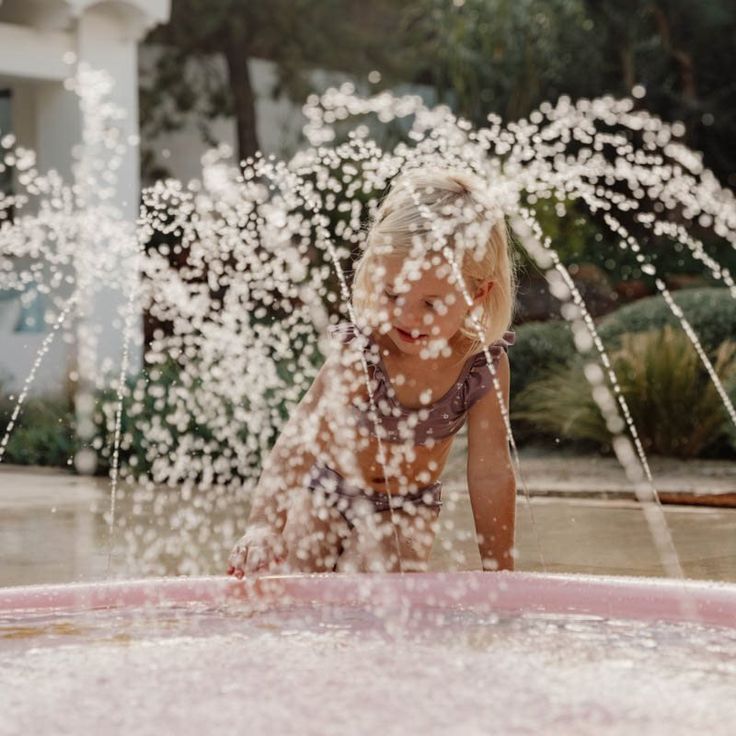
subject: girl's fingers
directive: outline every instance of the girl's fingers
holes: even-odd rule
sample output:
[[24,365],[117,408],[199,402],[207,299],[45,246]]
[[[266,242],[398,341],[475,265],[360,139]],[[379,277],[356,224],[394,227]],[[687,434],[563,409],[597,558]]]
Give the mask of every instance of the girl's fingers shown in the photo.
[[239,543],[235,546],[228,560],[228,575],[233,575],[240,579],[246,574],[261,572],[270,568],[272,564],[279,565],[285,561],[286,553],[282,545],[276,545],[274,550],[271,545],[254,546],[252,542],[248,544]]
[[244,570],[248,572],[256,572],[261,566],[265,564],[265,557],[266,557],[262,548],[251,548],[248,553],[245,565]]
[[228,560],[229,565],[234,568],[240,568],[244,565],[247,553],[247,548],[237,545],[233,550]]
[[240,544],[237,544],[233,550],[228,560],[228,575],[233,575],[239,579],[243,577],[248,554],[248,549]]

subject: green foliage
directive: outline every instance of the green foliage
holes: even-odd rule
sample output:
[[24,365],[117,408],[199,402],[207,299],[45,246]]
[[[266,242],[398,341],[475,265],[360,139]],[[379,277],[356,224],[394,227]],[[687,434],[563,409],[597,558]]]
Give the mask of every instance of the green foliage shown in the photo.
[[[145,474],[151,470],[152,462],[158,452],[158,448],[146,431],[155,415],[165,420],[167,406],[165,398],[179,380],[179,369],[174,361],[168,361],[127,380],[123,394],[120,431],[119,466],[132,466],[136,473]],[[111,388],[96,396],[95,424],[97,431],[93,446],[98,454],[97,472],[101,474],[109,472],[112,460],[116,414],[119,404],[118,393]]]
[[[11,434],[3,461],[10,464],[33,465],[67,466],[79,447],[75,432],[74,413],[69,401],[62,397],[30,397],[25,401],[17,422]],[[0,385],[0,437],[4,436],[15,406],[15,400],[3,391]]]
[[599,76],[602,61],[592,23],[586,14],[583,0],[466,0],[462,4],[442,0],[420,0],[406,4],[405,24],[418,61],[427,64],[426,73],[457,112],[479,125],[490,111],[499,113],[510,119],[522,117],[546,99],[555,99],[564,92],[583,96],[590,88],[590,79]]
[[[565,266],[569,267],[575,264],[591,263],[606,272],[614,283],[639,279],[647,283],[652,293],[656,292],[655,277],[643,273],[635,253],[630,249],[621,249],[619,239],[602,220],[600,214],[592,215],[580,201],[568,200],[559,203],[556,199],[541,198],[531,204],[535,217]],[[669,238],[655,236],[632,217],[627,217],[621,212],[620,218],[626,221],[627,230],[635,236],[649,263],[654,266],[659,277],[664,278],[678,274],[698,274],[707,282],[713,278],[710,274],[690,253],[686,246]],[[714,236],[706,231],[699,233],[694,225],[691,234],[700,237],[705,251],[710,257],[732,272],[736,271],[736,253],[731,244]],[[713,286],[720,285],[713,279]]]
[[[284,361],[275,366],[283,384],[279,390],[269,389],[258,399],[271,407],[273,424],[269,436],[261,430],[258,442],[248,441],[252,429],[247,422],[248,398],[229,395],[219,397],[201,390],[201,379],[182,379],[181,367],[173,360],[168,360],[128,379],[123,392],[120,434],[119,465],[137,476],[147,476],[158,482],[167,480],[161,475],[161,468],[169,470],[168,449],[186,438],[191,449],[189,456],[194,466],[205,454],[237,467],[235,475],[260,466],[261,452],[270,448],[276,440],[277,429],[288,417],[304,389],[295,385],[294,368]],[[77,437],[74,409],[69,399],[57,396],[27,398],[12,433],[4,459],[7,463],[74,468],[72,459],[81,446]],[[94,423],[97,430],[90,444],[97,454],[96,475],[106,475],[111,467],[116,414],[119,402],[116,390],[108,389],[95,395]],[[199,419],[199,400],[219,401],[217,423],[238,427],[235,435],[228,434],[229,439],[249,448],[248,456],[235,458],[228,443],[222,439],[215,426]],[[0,383],[0,438],[4,434],[15,406],[15,399],[5,392]],[[325,359],[316,349],[308,358],[315,371]],[[181,422],[181,407],[186,407],[186,422]]]
[[627,94],[635,83],[641,83],[648,92],[643,104],[667,120],[680,120],[686,124],[689,147],[704,152],[706,165],[714,169],[721,180],[732,186],[736,183],[733,173],[736,166],[733,143],[736,127],[732,112],[736,98],[736,88],[728,76],[733,61],[733,41],[736,30],[736,5],[728,0],[710,0],[694,3],[689,0],[670,0],[655,2],[640,0],[585,0],[588,11],[600,41],[599,50],[609,58],[606,77],[597,84],[615,94]]
[[511,396],[516,397],[530,384],[545,376],[550,371],[568,364],[576,353],[569,324],[564,321],[550,321],[548,322],[529,322],[516,329],[516,342],[509,352],[511,375]]
[[[662,330],[622,335],[620,348],[610,354],[613,368],[645,451],[684,458],[696,457],[720,440],[727,430],[727,416],[721,399],[685,333],[666,325]],[[514,417],[532,423],[544,432],[580,440],[592,440],[603,450],[610,450],[611,434],[594,400],[584,372],[584,362],[576,359],[569,367],[561,368],[529,386],[515,401]],[[714,368],[721,379],[728,382],[736,379],[736,342],[725,341],[713,353]]]
[[[372,69],[380,70],[385,84],[419,82],[433,87],[459,113],[478,126],[491,111],[511,120],[524,117],[542,102],[565,94],[574,98],[629,94],[637,83],[647,90],[642,105],[665,120],[685,122],[688,146],[704,152],[705,162],[726,185],[736,185],[736,119],[732,113],[736,102],[736,86],[732,82],[733,40],[736,29],[736,5],[730,0],[671,0],[655,2],[636,0],[412,0],[396,4],[395,0],[271,0],[259,3],[240,0],[173,0],[171,22],[155,30],[145,42],[166,47],[153,76],[141,89],[141,114],[146,134],[181,126],[182,114],[193,114],[206,139],[209,121],[221,115],[235,114],[239,129],[249,128],[250,136],[238,136],[242,144],[256,142],[252,86],[244,71],[246,58],[265,58],[276,63],[278,77],[273,94],[284,93],[301,103],[310,89],[310,69],[329,69],[363,78]],[[215,62],[217,55],[226,59],[227,76]],[[200,70],[193,74],[186,63],[193,60]]]
[[[552,371],[561,369],[571,361],[575,353],[571,330],[567,322],[558,320],[545,322],[527,322],[516,329],[516,342],[509,352],[511,382],[510,393],[512,410],[517,404],[518,398],[528,386],[545,377]],[[516,442],[545,441],[547,437],[533,424],[514,414],[513,432]]]
[[[684,316],[694,329],[706,351],[711,352],[724,341],[736,337],[736,301],[725,288],[699,288],[681,290],[673,293],[673,299],[682,310]],[[673,314],[662,296],[643,298],[626,306],[605,317],[597,328],[605,345],[616,345],[624,333],[633,333],[662,328],[666,325],[676,326],[680,324],[678,318]]]
[[[241,160],[259,150],[255,104],[256,96],[247,61],[256,58],[269,60],[275,64],[276,78],[270,93],[274,98],[284,95],[301,104],[313,89],[313,71],[317,69],[364,75],[379,67],[384,78],[406,80],[404,58],[407,54],[395,32],[398,14],[392,0],[374,0],[369,4],[353,0],[270,0],[266,2],[245,2],[241,0],[173,0],[170,23],[154,30],[145,41],[161,49],[152,77],[141,86],[141,116],[143,129],[148,136],[180,128],[190,116],[198,126],[206,143],[215,143],[209,127],[212,120],[221,116],[234,116],[237,126],[238,151]],[[156,169],[149,150],[146,161],[149,177]]]
[[512,120],[523,117],[545,100],[555,101],[562,93],[573,97],[626,96],[637,83],[647,90],[642,105],[666,120],[685,122],[689,147],[705,153],[705,162],[727,184],[734,186],[736,121],[732,113],[736,99],[736,88],[731,79],[734,33],[736,29],[736,5],[729,0],[646,2],[642,0],[441,0],[415,0],[405,5],[405,44],[414,48],[418,70],[415,76],[441,89],[456,111],[481,125],[490,111]]
[[[726,440],[729,444],[731,449],[736,453],[736,426],[729,418],[726,422]],[[736,374],[726,381],[725,389],[733,406],[736,407]]]

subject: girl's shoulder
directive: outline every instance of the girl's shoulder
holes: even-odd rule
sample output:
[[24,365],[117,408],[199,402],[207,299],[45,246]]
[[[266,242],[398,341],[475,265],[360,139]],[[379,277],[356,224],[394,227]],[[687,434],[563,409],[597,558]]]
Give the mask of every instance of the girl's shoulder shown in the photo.
[[[493,384],[493,378],[486,354],[486,350],[482,350],[471,357],[464,380],[465,404],[469,409],[473,404],[490,390]],[[489,354],[495,371],[503,354],[508,353],[508,349],[515,344],[516,338],[515,333],[507,330],[500,339],[487,346],[487,350]]]
[[[378,361],[379,346],[371,335],[353,322],[346,321],[329,326],[328,331],[329,336],[335,340],[340,345],[349,345],[353,348],[357,348],[359,352],[365,353],[371,363]],[[355,353],[355,350],[351,350],[350,353]]]
[[[514,345],[516,341],[516,334],[512,331],[507,331],[503,333],[502,337],[487,346],[487,349],[490,354],[494,364],[498,362],[502,353],[508,353],[508,349]],[[486,351],[485,349],[475,353],[472,357],[472,364],[478,366],[487,365]]]

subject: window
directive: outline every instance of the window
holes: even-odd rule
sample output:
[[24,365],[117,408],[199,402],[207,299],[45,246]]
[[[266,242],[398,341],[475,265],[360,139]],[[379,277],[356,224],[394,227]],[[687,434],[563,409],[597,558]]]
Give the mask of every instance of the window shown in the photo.
[[[26,333],[40,333],[45,331],[44,315],[46,299],[30,286],[22,294],[15,290],[0,290],[0,310],[5,303],[9,309],[18,310],[13,332]],[[0,137],[12,133],[12,92],[8,89],[0,89]],[[13,170],[3,166],[0,157],[0,199],[5,195],[13,194]],[[0,218],[0,223],[8,220],[12,221],[13,215],[12,207],[0,207],[4,216]]]

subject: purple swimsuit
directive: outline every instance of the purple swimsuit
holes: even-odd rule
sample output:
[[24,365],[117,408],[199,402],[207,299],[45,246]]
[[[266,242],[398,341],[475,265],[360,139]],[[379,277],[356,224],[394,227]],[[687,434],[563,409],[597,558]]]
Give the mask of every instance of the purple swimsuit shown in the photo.
[[[472,355],[466,362],[456,382],[445,395],[432,405],[418,410],[405,407],[398,402],[376,343],[361,333],[354,323],[347,322],[330,327],[330,333],[346,344],[356,340],[366,356],[373,397],[381,419],[377,423],[366,401],[363,406],[354,406],[359,428],[365,428],[372,436],[376,436],[376,428],[382,439],[389,442],[405,442],[421,445],[453,435],[462,427],[473,404],[492,388],[492,377],[483,352]],[[320,495],[323,503],[338,510],[351,530],[357,518],[366,513],[381,513],[391,508],[400,509],[410,504],[439,509],[442,505],[440,482],[407,494],[376,493],[371,489],[363,489],[351,486],[337,471],[318,461],[310,471],[308,487],[310,492]],[[502,352],[515,343],[514,332],[505,332],[502,338],[488,347],[495,368]]]
[[405,509],[407,505],[424,506],[428,508],[441,508],[442,504],[441,496],[442,484],[438,482],[412,492],[396,494],[377,493],[370,489],[364,489],[351,485],[335,470],[324,464],[317,463],[311,468],[307,487],[310,492],[321,496],[320,500],[327,508],[335,508],[346,522],[349,529],[354,529],[356,519],[368,514],[385,512],[391,509]]
[[[381,438],[389,442],[409,442],[416,445],[423,445],[432,440],[439,440],[457,433],[466,421],[467,414],[472,405],[492,388],[492,377],[483,351],[473,354],[465,363],[456,382],[447,393],[431,405],[418,409],[406,408],[398,400],[391,384],[377,344],[369,337],[365,336],[353,323],[345,322],[332,327],[329,332],[346,344],[358,339],[366,356],[374,401],[379,413],[379,422],[375,421],[367,402],[355,407],[359,427],[365,427],[372,436],[376,436],[376,428]],[[488,346],[495,369],[502,352],[515,343],[514,332],[505,332],[502,338]]]

